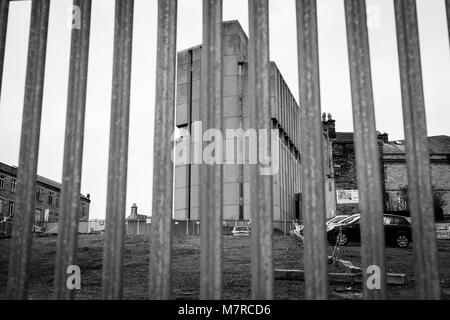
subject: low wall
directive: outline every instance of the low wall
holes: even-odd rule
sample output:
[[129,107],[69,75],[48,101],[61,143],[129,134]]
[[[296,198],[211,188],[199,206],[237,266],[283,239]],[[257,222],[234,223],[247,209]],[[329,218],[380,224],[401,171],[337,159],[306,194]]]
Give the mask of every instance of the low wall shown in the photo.
[[[44,233],[49,234],[57,234],[59,231],[59,223],[57,222],[51,223],[47,222],[42,224],[44,228]],[[79,222],[78,227],[78,232],[84,234],[90,233],[89,232],[89,222],[85,221],[81,222]]]

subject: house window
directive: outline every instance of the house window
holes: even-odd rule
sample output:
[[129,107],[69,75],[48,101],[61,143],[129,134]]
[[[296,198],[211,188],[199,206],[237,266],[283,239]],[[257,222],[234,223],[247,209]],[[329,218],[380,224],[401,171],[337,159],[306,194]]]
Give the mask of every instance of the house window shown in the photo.
[[44,191],[41,187],[37,187],[36,192],[36,200],[38,201],[42,201],[42,196],[44,192]]
[[8,213],[11,217],[14,214],[15,204],[13,201],[10,201],[8,207]]
[[10,186],[11,188],[11,192],[14,193],[16,192],[16,189],[17,183],[15,178],[13,178],[12,177]]
[[35,223],[43,222],[44,220],[44,218],[43,213],[41,209],[35,209],[35,220],[34,218]]
[[49,205],[52,205],[53,203],[53,196],[54,196],[53,192],[50,191],[48,194],[48,201],[47,201]]
[[81,217],[83,218],[87,216],[86,212],[86,208],[87,208],[86,204],[82,203],[81,210]]
[[0,175],[0,190],[3,190],[4,189],[4,185],[5,177],[4,175]]

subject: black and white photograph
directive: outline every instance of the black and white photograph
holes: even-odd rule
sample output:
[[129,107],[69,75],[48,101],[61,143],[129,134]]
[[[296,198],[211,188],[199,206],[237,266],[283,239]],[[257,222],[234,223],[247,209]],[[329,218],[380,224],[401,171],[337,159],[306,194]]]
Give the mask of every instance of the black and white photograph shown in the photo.
[[181,319],[276,318],[281,310],[300,310],[299,300],[342,300],[357,305],[363,300],[450,300],[450,0],[0,0],[0,300],[138,300],[156,307],[165,301],[165,315]]

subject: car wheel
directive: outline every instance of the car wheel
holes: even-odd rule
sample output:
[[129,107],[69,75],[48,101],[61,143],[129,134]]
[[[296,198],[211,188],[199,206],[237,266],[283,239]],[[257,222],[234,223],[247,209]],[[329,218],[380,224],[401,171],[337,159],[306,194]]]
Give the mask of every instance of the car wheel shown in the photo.
[[339,233],[336,237],[336,244],[340,246],[344,246],[347,245],[348,241],[348,240],[347,236],[343,233]]
[[409,243],[409,239],[408,239],[407,235],[403,234],[398,234],[396,238],[396,242],[397,246],[401,248],[405,248],[408,247]]

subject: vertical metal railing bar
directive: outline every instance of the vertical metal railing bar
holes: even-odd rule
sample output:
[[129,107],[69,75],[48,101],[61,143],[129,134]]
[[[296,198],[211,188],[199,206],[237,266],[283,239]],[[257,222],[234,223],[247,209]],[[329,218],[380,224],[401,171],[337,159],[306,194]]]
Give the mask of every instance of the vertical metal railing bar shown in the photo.
[[407,165],[408,169],[408,200],[412,219],[415,266],[416,291],[419,299],[440,299],[440,288],[434,220],[434,214],[429,154],[426,123],[420,52],[416,0],[394,0],[397,38],[402,96]]
[[[258,130],[266,130],[268,142],[261,144],[261,139],[259,139],[257,148],[258,156],[262,154],[271,155],[271,139],[270,94],[269,29],[269,7],[268,0],[249,0],[249,52],[248,56],[249,62],[249,92],[250,114],[254,114],[253,127]],[[273,247],[272,243],[273,225],[273,194],[272,175],[261,175],[260,166],[252,165],[251,200],[251,214],[252,228],[251,251],[252,299],[273,299]]]
[[7,29],[8,20],[9,8],[9,0],[0,0],[0,93],[1,91],[2,82],[3,74],[3,70],[4,58],[6,41]]
[[450,41],[450,0],[445,0],[446,11],[447,23],[449,38]]
[[81,210],[80,197],[82,167],[84,132],[86,95],[88,68],[89,45],[91,10],[91,0],[73,0],[73,7],[79,9],[81,19],[79,29],[75,26],[72,27],[68,93],[63,167],[61,199],[61,209],[55,266],[54,293],[54,299],[74,299],[74,290],[69,290],[66,285],[67,273],[67,267],[74,264],[76,257],[78,226],[78,222]]
[[[351,86],[352,97],[355,149],[357,178],[360,197],[359,209],[361,214],[361,250],[363,274],[363,290],[365,299],[386,299],[384,256],[384,242],[383,207],[380,170],[379,148],[377,140],[371,73],[370,56],[365,0],[345,0],[345,11]],[[380,268],[380,287],[375,289],[365,285],[371,273],[366,272],[369,266],[376,266]]]
[[304,242],[304,250],[305,286],[307,299],[328,299],[328,280],[327,247],[325,224],[325,200],[323,156],[321,111],[320,100],[320,87],[318,45],[317,16],[316,0],[296,0],[299,73],[300,97],[300,124],[302,164],[302,192],[303,218],[305,227]]
[[32,1],[27,67],[24,104],[18,173],[17,198],[17,208],[14,216],[7,288],[7,299],[25,299],[27,294],[27,273],[31,254],[32,228],[34,213],[36,178],[38,155],[44,80],[49,10],[50,0]]
[[171,251],[172,235],[171,231],[173,202],[173,164],[171,154],[174,147],[174,143],[171,138],[174,128],[175,104],[176,45],[177,21],[177,0],[158,0],[157,60],[155,104],[155,133],[153,159],[153,195],[150,254],[150,299],[170,299],[171,293]]
[[[199,201],[200,229],[200,244],[201,248],[200,259],[200,299],[221,299],[222,293],[222,202],[222,164],[209,164],[203,163],[200,167]],[[222,34],[222,0],[203,0],[203,42],[201,54],[201,100],[200,117],[204,132],[210,129],[222,131],[222,121],[223,111],[222,107],[223,57]],[[215,150],[216,156],[223,150]]]
[[111,109],[110,137],[106,213],[105,243],[103,257],[102,299],[121,299],[122,295],[123,275],[123,252],[124,230],[124,220],[126,209],[126,194],[129,126],[130,88],[132,57],[133,18],[134,0],[116,0],[115,7],[115,20],[113,66],[112,96]]

